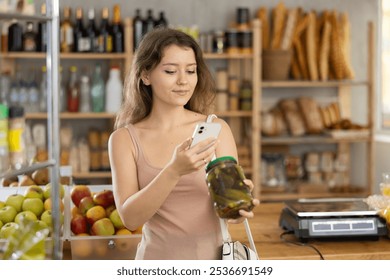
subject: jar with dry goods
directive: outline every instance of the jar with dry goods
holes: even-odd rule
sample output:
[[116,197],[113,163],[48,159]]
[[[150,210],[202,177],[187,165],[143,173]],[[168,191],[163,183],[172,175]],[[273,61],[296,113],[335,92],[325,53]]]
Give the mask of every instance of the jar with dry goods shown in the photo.
[[235,219],[240,217],[239,210],[242,209],[250,212],[254,206],[252,202],[253,198],[249,186],[244,183],[245,177],[242,167],[239,165],[234,157],[227,156],[225,157],[220,157],[210,162],[206,168],[206,180],[212,200],[213,200],[215,209],[220,218]]

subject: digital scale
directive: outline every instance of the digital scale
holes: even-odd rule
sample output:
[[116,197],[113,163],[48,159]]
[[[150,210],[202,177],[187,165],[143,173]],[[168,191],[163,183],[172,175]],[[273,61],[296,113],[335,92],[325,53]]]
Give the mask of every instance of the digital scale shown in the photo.
[[288,201],[285,202],[285,206],[280,216],[279,224],[283,229],[294,232],[295,236],[301,239],[318,238],[352,238],[369,238],[378,239],[379,237],[387,234],[387,229],[385,220],[380,217],[375,210],[370,209],[368,205],[360,198],[326,198],[322,199],[303,199]]

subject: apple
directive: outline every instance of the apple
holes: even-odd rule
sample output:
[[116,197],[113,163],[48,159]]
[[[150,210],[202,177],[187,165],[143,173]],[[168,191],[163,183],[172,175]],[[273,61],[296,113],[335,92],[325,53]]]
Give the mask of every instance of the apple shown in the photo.
[[3,225],[4,225],[2,221],[0,219],[0,229],[1,229]]
[[83,233],[87,233],[88,231],[88,226],[86,217],[81,215],[77,215],[72,218],[71,219],[71,231],[76,235]]
[[44,221],[40,220],[35,220],[37,221],[33,221],[36,225],[37,223],[37,226],[38,230],[45,229],[45,228],[49,228],[48,226]]
[[121,218],[117,209],[115,209],[111,214],[109,217],[113,224],[116,229],[120,229],[125,228],[125,227]]
[[2,208],[7,205],[6,204],[4,201],[0,201],[0,208]]
[[42,200],[43,200],[43,189],[39,186],[35,185],[31,185],[33,186],[30,186],[26,189],[24,194],[25,198],[38,198]]
[[105,190],[97,192],[93,195],[93,199],[96,205],[100,205],[106,208],[110,206],[115,204],[113,192],[112,190]]
[[129,229],[125,228],[120,228],[122,229],[118,229],[115,234],[116,235],[129,235],[133,234]]
[[[49,183],[45,185],[43,189],[43,193],[44,199],[47,199],[51,197],[51,190],[52,188],[51,183]],[[60,198],[63,199],[65,194],[65,187],[61,184],[59,184],[59,188]]]
[[[40,220],[46,223],[50,229],[51,229],[53,225],[52,218],[53,220],[52,211],[50,210],[45,210],[42,214],[40,218]],[[63,213],[60,213],[60,224],[62,225],[64,220],[64,216]]]
[[26,219],[32,221],[38,220],[37,216],[31,211],[27,210],[25,211],[19,212],[15,217],[14,221],[19,224],[21,224],[24,219]]
[[71,210],[71,217],[73,217],[78,214],[81,214],[81,212],[80,212],[78,207],[77,206],[73,206]]
[[88,186],[84,185],[77,185],[73,187],[70,194],[71,195],[71,199],[74,205],[78,207],[81,200],[83,198],[87,196],[92,196],[91,192]]
[[136,229],[133,231],[131,232],[134,234],[142,234],[142,231],[143,225],[140,226]]
[[[44,210],[52,210],[52,200],[49,196],[49,198],[45,199],[44,204]],[[60,206],[60,211],[63,212],[64,210],[64,204],[62,200],[59,200]]]
[[90,196],[86,196],[88,197],[83,197],[80,201],[78,208],[80,213],[83,215],[86,215],[86,212],[95,205],[95,204],[92,197]]
[[106,217],[106,213],[104,208],[103,207],[99,205],[95,205],[86,212],[86,217],[89,224],[92,225],[98,220]]
[[1,227],[0,232],[0,239],[8,239],[15,230],[19,228],[19,225],[16,223],[14,222],[4,223],[3,227]]
[[106,217],[109,217],[111,214],[116,208],[115,204],[110,206],[109,206],[106,208],[105,209],[106,213]]
[[37,217],[40,217],[44,210],[44,205],[43,201],[39,198],[25,198],[22,205],[22,210],[25,211],[30,211],[34,213]]
[[19,194],[13,194],[9,196],[8,196],[5,203],[7,204],[5,205],[13,206],[16,210],[17,212],[21,212],[22,210],[22,205],[25,198],[23,195]]
[[105,236],[113,235],[115,234],[115,230],[114,226],[109,218],[103,218],[98,220],[92,225],[91,229],[91,233],[94,235]]
[[12,206],[7,205],[0,209],[0,221],[4,224],[11,222],[13,222],[17,214],[18,213],[16,209]]

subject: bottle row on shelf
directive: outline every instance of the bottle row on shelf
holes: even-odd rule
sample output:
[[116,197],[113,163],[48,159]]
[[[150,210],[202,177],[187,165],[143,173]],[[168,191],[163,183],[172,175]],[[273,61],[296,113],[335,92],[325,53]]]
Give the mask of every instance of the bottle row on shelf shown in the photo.
[[[84,73],[81,73],[76,66],[70,66],[69,71],[69,80],[65,85],[62,80],[59,74],[60,82],[59,100],[61,112],[117,112],[122,102],[122,90],[123,86],[120,74],[119,68],[115,66],[111,66],[108,79],[105,81],[102,75],[101,64],[96,64],[91,77]],[[0,102],[7,106],[22,106],[26,113],[47,112],[47,82],[46,67],[42,66],[41,78],[40,83],[36,77],[36,73],[33,69],[27,73],[17,72],[14,77],[7,74],[0,75]],[[24,77],[32,77],[28,80]]]

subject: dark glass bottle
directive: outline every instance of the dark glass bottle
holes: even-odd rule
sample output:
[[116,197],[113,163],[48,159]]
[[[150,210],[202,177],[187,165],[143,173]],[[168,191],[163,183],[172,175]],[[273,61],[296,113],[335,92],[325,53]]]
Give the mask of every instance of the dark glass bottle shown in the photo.
[[23,50],[23,30],[21,25],[15,20],[13,20],[8,30],[8,51],[13,52],[18,52]]
[[34,30],[34,26],[33,22],[27,22],[26,25],[26,31],[23,35],[23,51],[29,52],[33,52],[37,51],[37,34]]
[[[38,24],[37,46],[37,50],[41,52],[46,52],[47,50],[47,26],[46,21],[40,21]],[[41,14],[42,16],[46,16],[46,5],[44,2],[41,7]]]
[[113,49],[113,46],[111,29],[108,18],[109,16],[109,11],[107,7],[106,7],[102,9],[102,18],[100,28],[100,33],[98,42],[99,46],[99,52],[106,53],[111,53]]
[[124,31],[123,26],[121,20],[120,10],[120,6],[118,5],[114,5],[113,10],[112,34],[113,38],[113,52],[117,53],[121,53],[124,52]]
[[153,16],[153,11],[152,9],[148,9],[147,12],[147,16],[145,21],[144,22],[143,34],[145,34],[154,29],[155,25],[155,20]]
[[140,9],[136,9],[136,14],[133,20],[133,36],[134,50],[137,49],[138,46],[142,38],[143,34],[143,28],[144,22],[141,16],[141,13]]
[[164,11],[162,11],[159,13],[159,17],[158,20],[157,20],[155,25],[157,26],[155,27],[168,27],[168,23],[165,17],[165,15]]
[[87,35],[83,22],[83,12],[82,8],[78,7],[76,10],[76,20],[73,32],[74,40],[73,52],[82,52],[89,51],[89,42],[87,39]]
[[89,42],[90,49],[88,50],[91,52],[98,52],[98,39],[99,33],[96,28],[95,21],[95,12],[94,8],[90,8],[88,12],[88,24],[86,29],[87,35]]

